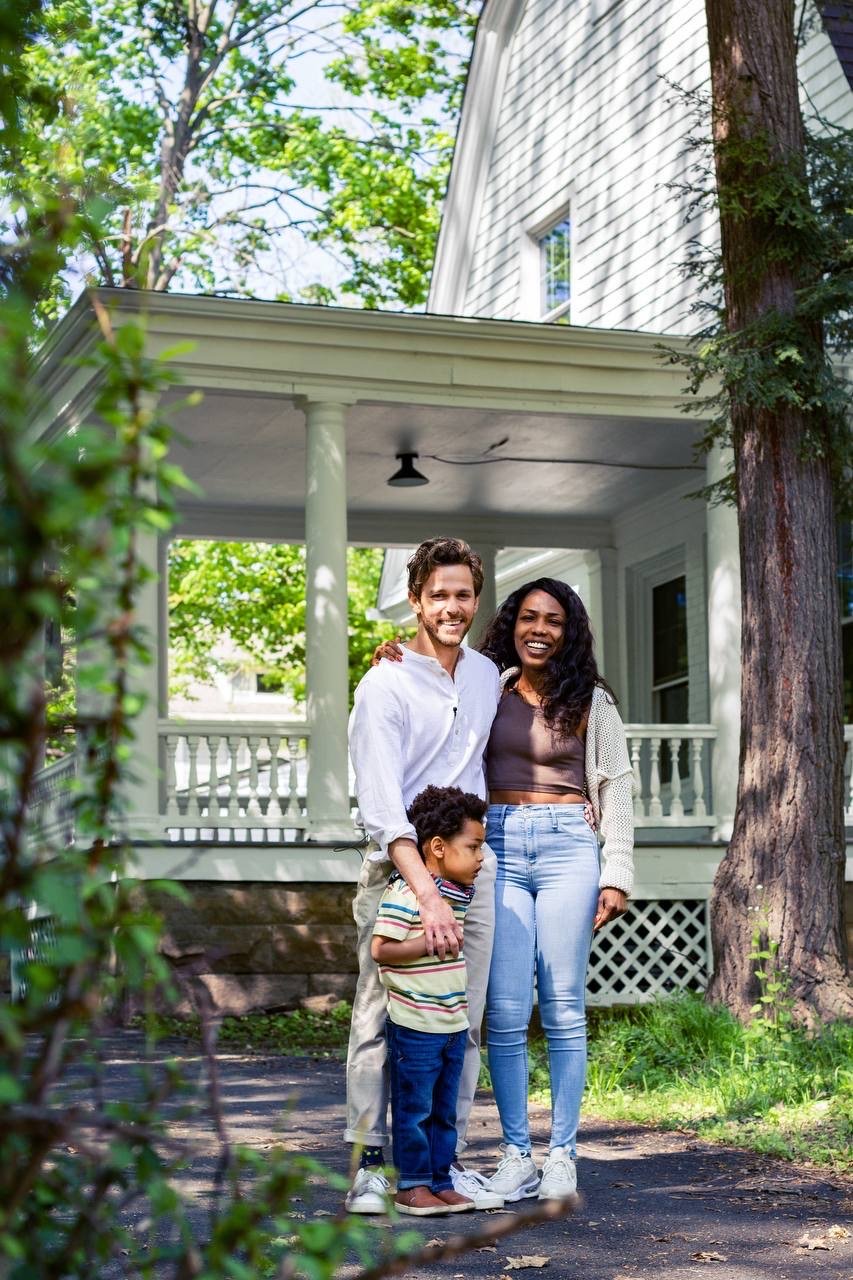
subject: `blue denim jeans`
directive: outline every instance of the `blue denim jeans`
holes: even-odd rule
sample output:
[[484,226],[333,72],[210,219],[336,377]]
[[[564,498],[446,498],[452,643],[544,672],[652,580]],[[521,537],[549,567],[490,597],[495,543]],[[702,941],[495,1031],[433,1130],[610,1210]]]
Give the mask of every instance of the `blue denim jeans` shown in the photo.
[[536,976],[540,1018],[548,1046],[552,1101],[551,1147],[568,1147],[573,1157],[586,1072],[585,979],[599,889],[599,852],[597,839],[585,821],[581,804],[537,805],[492,805],[488,811],[487,839],[497,858],[495,937],[487,996],[488,1054],[491,1076],[505,1141],[529,1151],[527,1033],[533,1005],[533,983]]
[[449,1171],[456,1149],[456,1105],[467,1040],[467,1030],[444,1034],[424,1032],[396,1024],[388,1019],[386,1026],[391,1090],[393,1158],[398,1174],[398,1188],[402,1190],[423,1184],[435,1192],[452,1187]]

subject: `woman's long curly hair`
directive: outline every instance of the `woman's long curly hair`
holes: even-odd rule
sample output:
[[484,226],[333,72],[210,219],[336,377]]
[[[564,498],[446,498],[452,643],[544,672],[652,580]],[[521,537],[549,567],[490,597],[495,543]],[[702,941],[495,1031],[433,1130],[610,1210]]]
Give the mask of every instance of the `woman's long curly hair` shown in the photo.
[[540,690],[545,722],[562,736],[569,737],[577,732],[588,713],[595,686],[603,687],[616,702],[615,695],[599,673],[593,650],[593,640],[588,614],[577,593],[564,582],[550,578],[539,578],[524,585],[509,596],[491,621],[478,647],[483,654],[493,660],[501,671],[521,665],[514,643],[514,629],[524,601],[528,595],[537,590],[545,592],[560,603],[566,616],[563,646],[559,653],[548,662]]

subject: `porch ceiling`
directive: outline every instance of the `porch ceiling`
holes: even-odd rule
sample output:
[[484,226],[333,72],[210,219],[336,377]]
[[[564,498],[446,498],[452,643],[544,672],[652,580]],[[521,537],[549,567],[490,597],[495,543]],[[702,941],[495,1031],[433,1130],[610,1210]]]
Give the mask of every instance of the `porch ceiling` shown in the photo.
[[[390,515],[420,511],[449,516],[465,510],[473,515],[515,517],[527,515],[608,518],[629,506],[652,499],[686,478],[690,471],[627,470],[635,464],[692,467],[696,427],[688,422],[501,411],[361,401],[347,408],[347,479],[349,511]],[[304,413],[291,402],[269,396],[207,391],[201,405],[175,414],[173,420],[184,438],[173,449],[174,458],[204,490],[206,504],[298,508],[304,503]],[[405,449],[419,453],[418,467],[431,483],[415,489],[393,488],[385,482],[398,465],[394,456]],[[503,455],[539,459],[543,462],[455,465],[435,459],[462,461]],[[579,460],[569,464],[549,462],[557,457]]]
[[[168,397],[176,406],[188,387],[203,391],[203,403],[170,414],[179,434],[172,456],[203,489],[204,498],[186,503],[184,528],[203,535],[299,537],[305,493],[304,400],[339,400],[346,405],[348,511],[352,539],[356,540],[408,541],[433,520],[488,522],[501,531],[510,520],[516,542],[542,546],[543,525],[550,529],[550,545],[594,545],[614,515],[692,480],[702,482],[703,468],[693,471],[693,450],[703,423],[681,411],[683,374],[659,357],[660,336],[546,325],[299,306],[190,296],[101,291],[117,322],[144,310],[152,353],[190,340],[194,348],[174,360],[184,387]],[[89,300],[83,296],[55,330],[37,358],[37,374],[47,396],[42,431],[87,414],[94,388],[85,369],[69,372],[68,358],[85,354],[98,336]],[[402,450],[416,451],[429,484],[415,489],[390,488],[386,482]],[[465,461],[503,454],[546,461],[453,465],[437,458]]]

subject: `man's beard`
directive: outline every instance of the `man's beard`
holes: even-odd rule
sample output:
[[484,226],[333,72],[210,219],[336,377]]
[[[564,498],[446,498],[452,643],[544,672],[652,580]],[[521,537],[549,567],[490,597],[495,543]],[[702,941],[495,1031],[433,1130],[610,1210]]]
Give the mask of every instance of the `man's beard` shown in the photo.
[[464,619],[460,620],[463,628],[445,637],[440,634],[439,629],[442,624],[429,622],[421,615],[421,621],[426,633],[436,644],[446,647],[459,646],[472,625],[473,619],[466,624]]

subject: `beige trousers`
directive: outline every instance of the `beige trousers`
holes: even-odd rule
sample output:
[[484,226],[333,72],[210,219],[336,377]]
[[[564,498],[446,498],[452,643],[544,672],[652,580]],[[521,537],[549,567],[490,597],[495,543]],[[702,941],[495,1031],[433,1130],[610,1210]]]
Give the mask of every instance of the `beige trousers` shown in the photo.
[[[388,1143],[387,1117],[389,1094],[385,1035],[386,993],[369,950],[380,898],[391,871],[390,861],[364,860],[352,909],[358,932],[359,975],[353,1009],[347,1060],[347,1123],[345,1142],[382,1147]],[[465,916],[464,945],[468,981],[469,1031],[457,1105],[457,1153],[462,1151],[480,1068],[480,1040],[494,931],[495,854],[484,844],[484,862],[476,882],[476,892]]]

